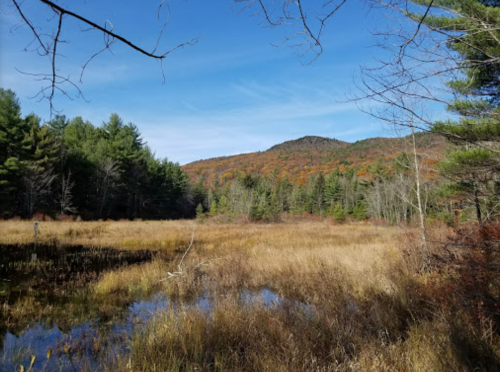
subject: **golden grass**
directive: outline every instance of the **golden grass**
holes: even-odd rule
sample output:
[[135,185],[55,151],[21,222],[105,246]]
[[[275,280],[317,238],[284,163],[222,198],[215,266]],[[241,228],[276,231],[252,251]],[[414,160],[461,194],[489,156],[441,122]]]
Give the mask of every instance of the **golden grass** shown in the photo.
[[[175,253],[176,257],[167,265],[159,262],[138,267],[134,267],[111,273],[103,279],[96,289],[99,294],[116,291],[120,288],[125,291],[138,288],[149,289],[157,282],[167,277],[167,271],[175,272],[181,256],[187,249],[194,229],[194,243],[184,262],[187,270],[207,260],[215,260],[196,268],[206,274],[221,288],[240,287],[252,288],[268,286],[283,292],[291,288],[290,282],[298,283],[321,268],[335,270],[340,267],[355,279],[357,290],[376,285],[391,291],[391,282],[384,273],[390,265],[391,259],[397,259],[396,237],[401,231],[394,227],[380,227],[376,230],[369,224],[332,225],[326,220],[322,221],[294,222],[275,224],[249,224],[245,225],[208,223],[199,224],[194,221],[101,222],[40,222],[38,239],[40,243],[105,247],[129,250],[145,249]],[[32,221],[0,221],[0,244],[27,244],[33,241]],[[169,287],[171,282],[181,293],[183,285],[193,286],[193,281],[177,279],[165,282],[165,286]]]
[[[377,228],[365,223],[333,225],[326,221],[289,221],[278,224],[221,224],[210,221],[202,224],[193,221],[137,222],[43,222],[40,226],[42,242],[105,247],[134,250],[141,249],[159,250],[171,253],[172,260],[159,259],[105,273],[90,289],[97,299],[111,295],[128,297],[135,294],[160,291],[181,303],[207,293],[213,301],[213,311],[181,306],[160,313],[132,333],[128,354],[118,357],[109,370],[172,371],[435,371],[495,370],[499,365],[500,341],[496,334],[488,343],[461,311],[453,313],[440,307],[439,298],[425,292],[430,274],[418,272],[420,253],[416,230],[386,226]],[[0,244],[24,244],[32,239],[31,222],[0,222]],[[240,297],[243,290],[255,290],[267,288],[284,298],[280,306],[270,306],[261,301],[243,303]],[[429,241],[451,233],[444,228],[433,228]],[[194,242],[180,267],[181,259],[189,244],[194,229]]]
[[[467,355],[456,355],[463,352],[444,321],[436,320],[428,322],[404,324],[400,319],[402,307],[397,300],[387,301],[383,306],[388,319],[380,319],[376,309],[354,313],[338,308],[323,309],[311,315],[295,303],[288,303],[284,308],[264,306],[260,301],[246,306],[228,297],[217,300],[212,313],[206,314],[195,308],[159,313],[144,326],[138,328],[132,336],[130,359],[135,370],[146,371],[194,371],[198,370],[221,371],[408,371],[465,371],[472,370],[467,364]],[[479,361],[477,370],[495,370],[490,360]],[[380,300],[374,299],[373,304],[380,305]],[[336,290],[331,295],[339,295]]]
[[[195,238],[197,245],[207,249],[252,247],[260,244],[293,248],[303,248],[319,242],[326,247],[330,245],[343,246],[387,241],[388,236],[397,232],[396,228],[378,228],[380,235],[375,235],[375,230],[367,224],[332,226],[328,220],[304,222],[293,222],[277,224],[248,224],[244,225],[209,223],[199,224],[191,219],[182,221],[173,221],[117,222],[112,221],[98,222],[39,222],[38,240],[40,243],[105,247],[125,249],[149,249],[168,250],[186,247],[190,240],[192,231],[196,229]],[[33,223],[29,221],[0,221],[0,244],[29,244],[33,242]]]
[[94,293],[99,296],[127,291],[131,295],[139,293],[144,294],[149,294],[157,287],[161,279],[165,277],[167,270],[167,266],[165,262],[161,260],[154,260],[154,261],[142,264],[115,270],[105,274],[93,287]]
[[[97,221],[91,222],[70,222],[44,221],[39,223],[38,242],[42,244],[49,244],[76,245],[115,248],[133,250],[143,249],[160,250],[172,250],[184,245],[190,234],[191,228],[191,222],[180,223],[156,221],[152,222],[115,222],[111,221],[101,222]],[[32,244],[34,238],[33,221],[0,221],[0,244]]]
[[[325,221],[305,223],[235,225],[231,224],[200,224],[184,221],[146,224],[140,223],[119,223],[107,227],[108,236],[100,236],[99,244],[120,247],[120,241],[128,243],[131,239],[127,233],[135,235],[134,239],[145,236],[145,243],[135,247],[161,247],[163,241],[166,250],[178,252],[172,261],[167,263],[157,260],[152,263],[112,272],[104,276],[96,286],[96,292],[102,294],[119,291],[129,291],[139,288],[148,290],[158,284],[170,295],[192,295],[209,287],[213,290],[238,290],[242,288],[255,288],[270,287],[279,292],[301,297],[312,297],[314,293],[310,293],[311,278],[316,278],[318,272],[341,271],[355,282],[354,290],[359,291],[376,287],[389,292],[393,290],[390,277],[385,274],[393,261],[399,259],[395,243],[399,230],[393,227],[379,228],[376,232],[370,225],[362,224],[334,226]],[[194,228],[194,242],[183,263],[184,273],[168,280],[168,272],[177,272],[181,257],[188,246]],[[81,244],[80,237],[70,242]],[[150,229],[154,226],[162,226],[161,230]]]

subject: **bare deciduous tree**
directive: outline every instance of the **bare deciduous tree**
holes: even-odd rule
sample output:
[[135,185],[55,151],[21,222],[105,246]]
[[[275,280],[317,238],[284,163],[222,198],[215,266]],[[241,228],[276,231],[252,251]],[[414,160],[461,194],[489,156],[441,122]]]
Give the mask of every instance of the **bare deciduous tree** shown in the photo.
[[262,18],[265,26],[270,27],[276,27],[281,26],[291,28],[290,34],[276,46],[286,45],[294,49],[294,53],[300,57],[304,57],[308,58],[305,64],[309,64],[316,60],[323,52],[322,38],[326,25],[348,0],[315,2],[300,0],[281,0],[277,1],[269,0],[234,0],[236,4],[240,6],[241,11],[248,10],[253,11]]
[[26,166],[23,177],[23,182],[25,190],[24,195],[26,210],[29,216],[33,216],[36,209],[36,206],[42,202],[44,197],[46,197],[50,195],[53,182],[56,178],[51,169],[46,170],[35,162],[32,162]]
[[[385,30],[373,31],[377,41],[375,46],[384,51],[388,57],[379,61],[373,66],[361,66],[361,77],[357,84],[360,91],[348,100],[360,103],[361,110],[387,123],[421,131],[433,131],[450,139],[469,143],[500,155],[500,150],[494,142],[479,141],[435,125],[437,120],[451,119],[457,121],[462,116],[489,118],[498,126],[500,117],[497,110],[490,110],[472,105],[466,110],[459,113],[447,111],[457,100],[470,98],[454,89],[449,82],[464,78],[472,84],[482,69],[496,71],[500,69],[500,58],[494,52],[500,45],[499,31],[495,16],[487,20],[471,12],[458,12],[451,6],[441,6],[437,1],[379,0],[366,0],[373,7],[381,7],[387,10],[389,20]],[[430,17],[437,15],[457,19],[456,25],[440,27],[426,20]],[[470,58],[457,52],[449,47],[453,42],[475,51],[480,58]],[[478,37],[486,35],[492,40],[489,45],[473,44],[466,37],[471,34]],[[411,100],[418,101],[420,106],[425,106],[426,110],[415,110],[407,103]],[[490,94],[498,94],[493,90],[485,88],[479,98],[491,98]],[[477,73],[466,78],[466,66]],[[373,101],[377,104],[365,108],[362,102]],[[413,119],[413,125],[408,120],[409,114]],[[491,44],[497,44],[497,48],[492,48]]]
[[69,170],[66,177],[62,172],[61,179],[59,197],[60,213],[62,215],[66,213],[77,213],[77,208],[75,208],[72,201],[73,197],[72,190],[74,186],[74,182],[71,179],[71,170]]
[[102,217],[104,209],[109,198],[111,192],[113,188],[116,184],[120,177],[119,169],[117,164],[112,158],[107,158],[99,164],[97,175],[97,183],[96,181],[97,189],[97,194],[99,202],[99,216]]
[[[124,37],[124,31],[115,31],[111,20],[92,20],[66,6],[61,6],[57,2],[49,0],[28,0],[24,2],[17,0],[10,0],[13,6],[14,12],[19,15],[20,21],[16,28],[22,25],[27,26],[33,35],[33,39],[24,50],[36,53],[39,57],[50,57],[51,67],[49,72],[40,74],[27,72],[20,72],[25,74],[32,75],[34,79],[45,84],[35,96],[41,100],[45,99],[49,101],[51,112],[56,111],[53,102],[56,93],[72,98],[69,89],[76,89],[76,96],[85,99],[77,81],[72,80],[69,75],[59,72],[58,64],[59,50],[60,45],[68,41],[62,39],[62,32],[68,18],[75,20],[84,27],[80,30],[85,33],[93,30],[103,35],[103,45],[83,64],[79,82],[81,83],[85,70],[91,61],[105,51],[110,51],[114,43],[119,42],[129,47],[134,51],[152,59],[160,61],[161,72],[164,79],[163,66],[163,61],[169,54],[178,49],[195,44],[198,40],[197,36],[175,46],[161,50],[161,41],[170,17],[170,8],[167,0],[159,0],[157,17],[162,23],[161,29],[155,37],[151,48],[146,48],[133,42],[130,38]],[[234,0],[235,9],[240,12],[250,11],[260,16],[265,27],[288,27],[290,31],[287,37],[280,41],[275,46],[285,45],[293,48],[295,54],[302,58],[304,64],[309,64],[316,60],[323,52],[322,38],[326,25],[348,0],[315,2],[302,0]],[[29,11],[36,4],[42,4],[47,6],[53,16],[39,19]]]

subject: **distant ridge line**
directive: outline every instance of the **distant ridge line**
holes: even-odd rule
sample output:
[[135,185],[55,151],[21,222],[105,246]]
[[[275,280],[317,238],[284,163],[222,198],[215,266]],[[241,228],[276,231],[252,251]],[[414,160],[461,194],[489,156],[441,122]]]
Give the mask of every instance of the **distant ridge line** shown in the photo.
[[318,136],[306,136],[293,140],[286,141],[280,144],[274,145],[266,151],[287,151],[310,150],[321,150],[338,148],[342,148],[350,144],[344,141],[337,140],[337,139]]

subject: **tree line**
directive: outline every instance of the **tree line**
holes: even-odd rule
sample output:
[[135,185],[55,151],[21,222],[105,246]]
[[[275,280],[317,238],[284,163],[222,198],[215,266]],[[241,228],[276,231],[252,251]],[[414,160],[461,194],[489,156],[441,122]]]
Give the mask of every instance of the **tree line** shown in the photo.
[[112,114],[107,122],[98,127],[80,117],[69,120],[64,116],[55,116],[50,122],[42,124],[41,119],[34,114],[22,116],[19,102],[13,90],[0,89],[0,217],[7,218],[17,216],[30,219],[37,212],[53,216],[79,215],[85,219],[112,218],[169,218],[190,217],[194,215],[196,203],[188,178],[178,164],[164,159],[158,159],[142,139],[138,129],[134,124],[125,124],[117,114]]
[[[319,172],[310,176],[306,184],[299,184],[280,174],[278,167],[268,176],[257,173],[236,172],[234,179],[228,181],[220,180],[218,176],[208,182],[202,174],[193,184],[178,164],[164,159],[157,159],[142,139],[138,128],[132,124],[125,124],[117,114],[112,114],[107,122],[98,127],[80,117],[69,120],[64,116],[56,116],[45,125],[34,113],[22,117],[19,101],[13,91],[0,88],[0,214],[2,218],[20,217],[31,218],[36,212],[55,218],[59,216],[80,216],[85,219],[131,219],[190,218],[196,216],[222,216],[226,220],[236,220],[241,217],[254,221],[278,222],[285,212],[294,215],[311,214],[330,217],[339,223],[347,219],[381,219],[391,223],[411,222],[421,208],[426,217],[441,219],[451,224],[459,220],[476,219],[480,224],[485,220],[498,218],[500,202],[500,182],[498,174],[498,154],[481,146],[481,141],[474,144],[452,140],[443,162],[431,167],[425,161],[424,149],[420,147],[418,157],[413,160],[407,145],[414,137],[404,137],[399,142],[402,146],[399,156],[389,161],[379,158],[361,174],[356,166],[338,168],[329,173]],[[483,123],[461,135],[480,135],[478,128],[489,133],[489,145],[495,145],[496,137],[491,133],[493,124]],[[451,131],[463,130],[463,126],[446,122],[436,124],[436,128]],[[417,141],[426,140],[421,132]]]
[[[201,177],[194,186],[203,201],[197,206],[197,214],[201,219],[205,216],[221,216],[226,220],[235,220],[244,217],[252,221],[260,221],[271,222],[280,221],[284,213],[295,215],[314,215],[331,218],[340,223],[348,219],[364,220],[370,218],[397,224],[411,222],[418,212],[416,173],[409,153],[403,151],[395,158],[389,162],[379,157],[369,169],[368,177],[358,177],[356,167],[348,168],[343,172],[338,168],[328,174],[319,173],[311,176],[306,184],[302,185],[290,181],[288,176],[280,177],[277,167],[268,177],[256,173],[248,174],[237,172],[235,179],[224,184],[216,177],[214,182],[206,188],[205,178]],[[463,194],[464,190],[457,190],[455,182],[436,172],[441,167],[448,167],[447,162],[435,169],[425,167],[425,162],[419,158],[421,176],[420,191],[424,212],[427,217],[442,220],[449,224],[474,218],[474,206]],[[482,209],[486,211],[491,204],[491,200],[485,199],[480,202]]]

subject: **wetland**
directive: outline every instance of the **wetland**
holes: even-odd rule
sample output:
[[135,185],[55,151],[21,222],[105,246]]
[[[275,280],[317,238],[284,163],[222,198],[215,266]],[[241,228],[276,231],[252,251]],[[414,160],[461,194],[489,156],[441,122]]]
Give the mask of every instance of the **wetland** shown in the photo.
[[[225,224],[214,221],[80,222],[40,222],[39,243],[34,257],[32,221],[0,221],[0,371],[349,371],[370,370],[374,371],[465,370],[472,364],[483,371],[498,367],[495,354],[478,339],[466,347],[475,357],[462,358],[464,335],[469,335],[461,319],[436,312],[435,291],[447,283],[444,275],[432,277],[419,271],[417,248],[411,246],[413,230],[359,223],[332,225],[328,219],[292,219],[276,224]],[[444,228],[433,232],[442,235],[450,232]]]

